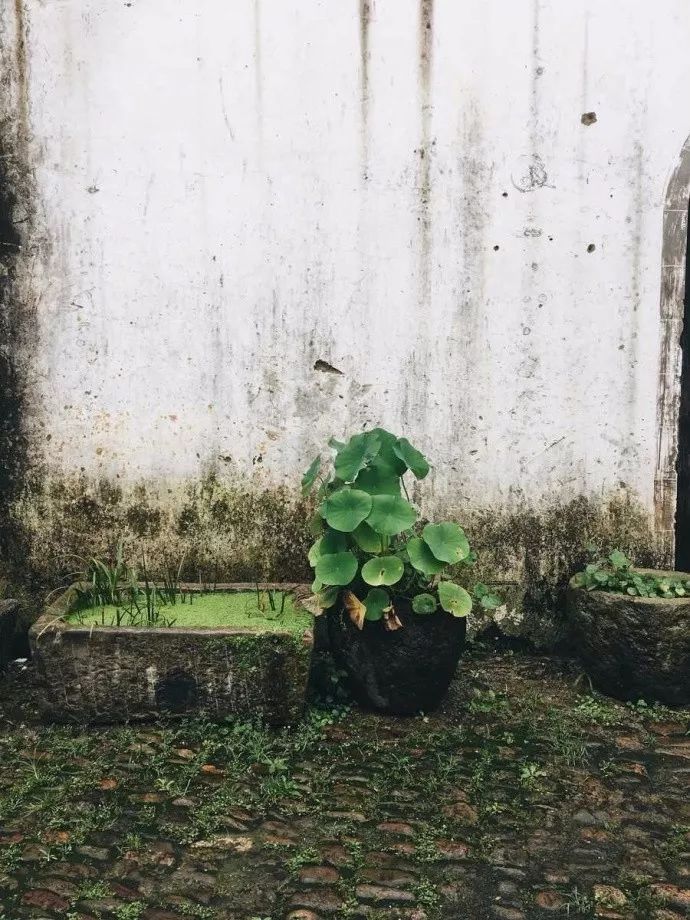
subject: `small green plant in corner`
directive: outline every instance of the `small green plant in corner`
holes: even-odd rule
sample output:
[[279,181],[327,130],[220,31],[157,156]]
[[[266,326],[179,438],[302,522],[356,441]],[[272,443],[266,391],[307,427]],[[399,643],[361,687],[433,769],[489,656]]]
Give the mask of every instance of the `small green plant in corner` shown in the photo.
[[459,564],[471,564],[475,559],[464,531],[456,522],[421,523],[407,491],[405,477],[409,472],[418,480],[424,479],[431,469],[427,460],[409,441],[380,428],[353,435],[345,444],[332,439],[328,444],[334,453],[332,465],[324,469],[320,456],[313,461],[301,480],[304,495],[316,490],[318,508],[310,524],[315,541],[308,554],[315,575],[312,587],[315,613],[334,607],[340,596],[352,622],[361,630],[369,622],[381,621],[389,632],[402,628],[394,606],[397,599],[407,599],[414,613],[422,617],[441,610],[459,618],[468,616],[475,600],[486,610],[499,606],[501,601],[486,585],[476,585],[472,594],[449,578],[449,568]]
[[587,565],[584,571],[575,575],[573,584],[591,591],[595,590],[622,593],[636,597],[659,597],[669,599],[690,597],[690,580],[679,577],[671,573],[667,575],[636,571],[627,556],[619,550],[615,550],[605,559],[601,559]]

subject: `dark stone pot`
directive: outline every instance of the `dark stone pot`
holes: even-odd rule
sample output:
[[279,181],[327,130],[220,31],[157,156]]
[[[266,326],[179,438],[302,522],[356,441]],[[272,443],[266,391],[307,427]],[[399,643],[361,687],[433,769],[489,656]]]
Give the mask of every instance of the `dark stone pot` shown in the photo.
[[[575,651],[580,656],[587,674],[602,692],[623,700],[659,701],[671,705],[687,705],[690,701],[690,598],[673,599],[632,597],[621,593],[588,590],[577,587],[571,580],[567,597],[567,609]],[[660,575],[690,577],[684,573],[656,572]]]
[[328,612],[329,635],[332,651],[337,663],[348,675],[350,691],[360,705],[393,715],[410,715],[435,709],[441,701],[452,679],[465,644],[466,620],[443,612],[426,615],[416,615],[407,601],[398,598],[393,604],[403,627],[395,632],[386,632],[382,621],[368,622],[361,631],[354,626],[340,603]]

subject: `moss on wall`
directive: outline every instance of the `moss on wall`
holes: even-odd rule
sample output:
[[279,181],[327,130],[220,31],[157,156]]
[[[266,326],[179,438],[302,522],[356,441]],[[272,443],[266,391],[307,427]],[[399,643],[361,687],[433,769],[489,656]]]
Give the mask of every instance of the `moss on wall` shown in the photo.
[[182,564],[182,578],[188,580],[241,582],[312,580],[305,554],[311,541],[305,525],[310,510],[306,504],[286,488],[256,489],[246,482],[228,483],[211,474],[196,482],[180,484],[139,484],[126,488],[105,480],[95,481],[82,475],[37,480],[28,485],[14,507],[14,516],[30,536],[26,567],[34,580],[49,588],[83,568],[89,556],[111,557],[119,540],[123,541],[128,562],[140,570],[145,557],[149,571],[175,570]]
[[17,530],[9,511],[11,503],[18,493],[26,463],[27,445],[22,419],[26,397],[26,385],[24,369],[21,360],[21,347],[24,330],[24,321],[17,292],[17,269],[22,242],[15,215],[18,204],[12,157],[8,152],[0,124],[0,571],[11,568],[22,555],[23,543],[21,530]]
[[21,594],[21,571],[28,550],[27,535],[12,511],[13,504],[22,490],[30,464],[30,447],[26,424],[31,398],[29,352],[36,346],[35,319],[38,298],[31,291],[31,266],[39,263],[42,255],[37,246],[35,180],[29,157],[29,118],[28,71],[26,56],[26,27],[23,4],[3,4],[0,13],[0,598],[5,594]]
[[472,571],[472,579],[495,585],[506,602],[502,608],[490,614],[474,616],[471,631],[476,634],[494,622],[501,633],[528,638],[538,645],[554,646],[563,641],[567,634],[563,613],[563,602],[568,579],[589,561],[619,547],[639,566],[669,566],[673,561],[666,558],[653,532],[651,515],[630,493],[622,490],[599,501],[583,497],[560,503],[554,503],[542,510],[495,511],[483,510],[464,515],[465,527],[479,559]]
[[[142,484],[126,487],[116,483],[79,476],[36,480],[26,488],[13,513],[28,537],[27,578],[47,591],[81,569],[87,556],[112,556],[117,540],[123,539],[130,564],[140,567],[144,554],[150,571],[182,568],[183,579],[208,581],[311,581],[311,571],[305,557],[312,540],[306,526],[311,506],[287,487],[258,489],[248,481],[226,481],[209,474],[198,481],[172,485]],[[504,634],[525,637],[539,645],[553,646],[563,639],[562,601],[567,580],[594,553],[606,553],[618,546],[641,565],[668,565],[658,549],[648,512],[629,493],[622,491],[601,501],[581,497],[565,503],[554,503],[541,510],[458,509],[448,515],[463,524],[480,559],[473,569],[460,575],[465,582],[482,581],[495,585],[506,604],[492,614],[474,613],[470,625],[473,635],[491,628],[492,623]]]

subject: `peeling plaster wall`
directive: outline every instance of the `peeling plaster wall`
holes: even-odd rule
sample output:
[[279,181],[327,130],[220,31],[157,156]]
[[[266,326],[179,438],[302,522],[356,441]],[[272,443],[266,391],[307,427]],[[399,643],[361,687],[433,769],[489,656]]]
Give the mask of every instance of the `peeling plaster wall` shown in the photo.
[[425,490],[426,508],[543,512],[581,497],[602,504],[623,491],[652,519],[656,457],[662,211],[667,178],[690,131],[690,8],[685,0],[659,0],[652,16],[643,0],[586,0],[572,5],[552,0],[198,0],[130,0],[16,0],[26,23],[27,112],[36,203],[48,235],[26,276],[38,305],[31,350],[32,401],[23,410],[36,467],[58,478],[75,474],[131,489],[140,482],[179,489],[210,471],[262,487],[295,486],[299,473],[329,436],[380,423],[409,435],[436,463]]

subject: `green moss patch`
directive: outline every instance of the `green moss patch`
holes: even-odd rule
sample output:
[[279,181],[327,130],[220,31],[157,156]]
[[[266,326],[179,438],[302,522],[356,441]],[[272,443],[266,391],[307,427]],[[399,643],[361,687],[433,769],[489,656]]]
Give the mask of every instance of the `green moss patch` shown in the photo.
[[[297,605],[291,595],[278,592],[272,592],[273,608],[267,592],[262,591],[258,596],[256,592],[212,592],[201,594],[187,595],[185,602],[156,603],[157,620],[154,625],[158,627],[221,629],[248,629],[258,632],[279,632],[299,634],[313,625],[313,619],[310,614]],[[101,626],[134,627],[146,624],[146,600],[142,593],[139,605],[144,614],[142,619],[135,607],[129,603],[120,607],[113,605],[83,608],[70,614],[67,620],[70,624],[84,626]]]

